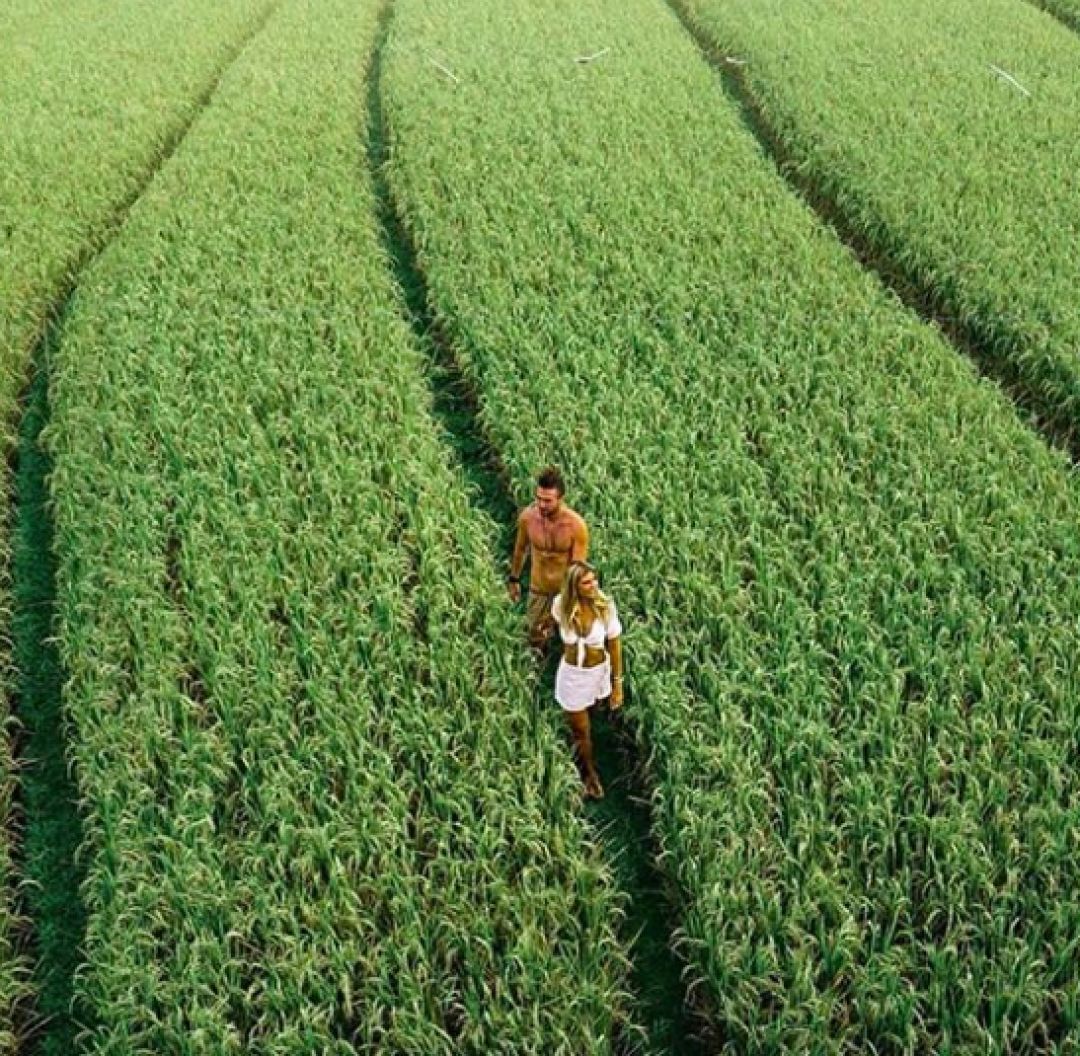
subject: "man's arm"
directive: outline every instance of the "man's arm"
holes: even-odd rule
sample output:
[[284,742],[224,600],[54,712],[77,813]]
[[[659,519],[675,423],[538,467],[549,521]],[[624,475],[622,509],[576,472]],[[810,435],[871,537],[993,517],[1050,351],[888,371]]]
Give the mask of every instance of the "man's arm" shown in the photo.
[[522,511],[518,518],[516,535],[510,564],[509,581],[508,586],[511,600],[517,602],[520,597],[520,578],[529,544],[526,522],[527,511]]
[[570,561],[587,561],[589,542],[589,532],[584,519],[578,516],[571,547]]

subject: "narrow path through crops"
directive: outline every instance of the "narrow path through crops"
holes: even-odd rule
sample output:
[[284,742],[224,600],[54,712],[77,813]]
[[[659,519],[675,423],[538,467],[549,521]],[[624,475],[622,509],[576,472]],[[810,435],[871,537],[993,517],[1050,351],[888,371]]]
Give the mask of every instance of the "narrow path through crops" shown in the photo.
[[907,307],[937,329],[987,377],[999,385],[1015,405],[1022,418],[1048,442],[1075,462],[1080,461],[1080,436],[1076,435],[1072,422],[1051,402],[1021,379],[1005,355],[995,355],[988,339],[980,333],[977,321],[957,318],[918,276],[905,269],[902,263],[880,252],[860,229],[848,220],[841,208],[797,167],[794,158],[760,106],[743,73],[738,56],[725,56],[696,24],[682,0],[664,0],[718,76],[725,92],[735,105],[743,121],[789,186],[833,231],[863,267],[869,271]]
[[14,538],[11,575],[13,604],[12,631],[16,689],[12,709],[20,724],[15,740],[17,829],[13,849],[16,874],[22,881],[18,899],[27,930],[22,940],[35,963],[33,1007],[19,1008],[16,1025],[21,1053],[67,1056],[76,1050],[75,1036],[88,1022],[89,1011],[74,1004],[74,980],[86,927],[86,911],[79,891],[86,864],[78,859],[83,836],[76,780],[70,769],[62,702],[63,670],[54,633],[56,598],[56,560],[48,484],[51,462],[40,437],[49,420],[49,376],[52,360],[81,275],[114,238],[134,206],[209,103],[223,77],[265,25],[277,4],[270,3],[248,35],[234,48],[192,108],[190,119],[170,133],[132,195],[115,211],[101,242],[87,247],[53,309],[31,356],[29,381],[20,403],[24,409],[10,471],[13,489],[9,530]]
[[[626,898],[627,915],[622,928],[633,965],[631,984],[635,1000],[630,1017],[648,1030],[647,1052],[696,1056],[708,1051],[693,1031],[704,1028],[688,1009],[683,962],[671,948],[677,920],[663,877],[656,864],[648,807],[633,739],[622,720],[614,722],[604,716],[594,724],[597,759],[606,786],[605,800],[588,805],[588,815]],[[516,511],[509,474],[499,457],[485,439],[476,395],[455,359],[453,348],[429,309],[427,287],[407,228],[397,211],[385,171],[388,154],[388,139],[380,93],[382,57],[392,15],[392,2],[386,0],[368,82],[369,160],[378,201],[384,244],[406,303],[407,317],[418,341],[428,354],[434,410],[442,424],[463,477],[471,484],[476,500],[499,528],[498,553],[510,555]],[[538,680],[537,708],[553,707],[553,663],[548,664]],[[634,1053],[634,1038],[619,1043],[619,1052]]]
[[420,346],[427,352],[430,365],[429,376],[435,411],[444,428],[446,438],[454,450],[459,468],[488,515],[500,529],[499,550],[510,553],[516,510],[511,494],[510,476],[497,453],[486,443],[479,422],[478,398],[456,364],[450,343],[429,310],[426,281],[417,263],[413,244],[396,210],[385,171],[388,154],[388,141],[380,94],[382,56],[392,14],[392,3],[385,0],[368,80],[368,161],[373,177],[383,241],[396,281],[404,297],[407,318]]
[[21,429],[15,477],[17,501],[14,546],[14,595],[13,636],[18,678],[18,712],[21,723],[16,750],[22,773],[20,804],[24,835],[19,864],[23,869],[25,914],[32,923],[29,941],[37,959],[36,1006],[20,1026],[21,1050],[59,1054],[73,1052],[76,1024],[71,1012],[72,984],[85,928],[85,911],[78,893],[84,871],[76,856],[83,837],[75,784],[69,769],[61,705],[62,671],[52,626],[56,596],[56,560],[53,548],[54,526],[49,506],[48,481],[51,462],[39,439],[48,418],[48,375],[50,360],[62,322],[62,316],[53,323],[35,353],[34,372]]
[[[658,846],[652,835],[647,786],[633,738],[624,718],[604,714],[593,723],[594,750],[605,787],[605,799],[589,804],[589,818],[596,826],[621,889],[630,897],[627,931],[633,968],[632,985],[639,1004],[636,1015],[649,1032],[649,1052],[703,1056],[714,1048],[705,1042],[709,1032],[702,1017],[695,1014],[688,1005],[688,991],[682,975],[685,962],[670,949],[676,920],[675,901],[656,862]],[[552,706],[555,682],[552,671],[542,684],[543,703]]]

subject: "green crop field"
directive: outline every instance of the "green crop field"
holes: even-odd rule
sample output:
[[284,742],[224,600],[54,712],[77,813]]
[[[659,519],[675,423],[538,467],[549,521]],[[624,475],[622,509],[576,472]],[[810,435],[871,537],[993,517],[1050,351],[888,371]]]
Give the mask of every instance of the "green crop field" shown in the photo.
[[[0,436],[6,467],[15,465],[23,391],[31,372],[32,347],[43,337],[51,317],[59,313],[78,266],[109,238],[118,214],[170,140],[178,135],[229,53],[255,26],[266,2],[190,3],[167,2],[150,6],[142,0],[105,4],[96,0],[13,3],[0,12]],[[7,717],[14,698],[32,699],[37,658],[29,654],[17,660],[26,611],[34,605],[17,573],[13,529],[0,533],[0,609],[5,625],[0,634],[0,708]],[[13,1022],[26,1017],[25,921],[19,921],[7,840],[0,847],[0,1052],[18,1045]],[[33,798],[17,792],[10,767],[12,723],[7,721],[0,742],[0,818],[5,832],[25,827],[11,798]],[[10,526],[18,520],[10,504],[19,487],[17,472],[5,477],[0,506],[0,521]],[[26,838],[31,892],[40,882],[35,873],[37,831],[33,827]],[[23,559],[22,566],[34,576],[37,563]]]
[[482,419],[524,486],[538,454],[565,462],[598,526],[605,566],[634,617],[633,686],[656,787],[657,827],[682,893],[692,962],[732,1051],[979,1050],[1055,1044],[1078,1026],[1077,779],[1068,762],[1077,727],[1078,500],[1069,469],[1022,426],[1012,407],[929,328],[909,319],[802,208],[767,165],[685,32],[662,6],[621,1],[559,4],[559,17],[539,18],[527,0],[504,3],[400,1],[386,60],[394,187],[440,316],[482,398]]
[[[668,1056],[710,1053],[1080,1053],[1080,483],[1046,425],[1070,425],[1077,408],[1076,136],[1080,40],[1067,26],[1071,0],[926,3],[776,0],[188,0],[19,0],[0,13],[0,395],[9,468],[0,545],[0,635],[6,720],[0,751],[0,1056],[407,1054],[411,1056]],[[592,532],[592,555],[625,620],[629,699],[621,719],[598,715],[607,801],[584,802],[562,716],[503,585],[511,515],[546,462],[559,462]],[[951,318],[1035,403],[990,377],[932,316]],[[924,319],[884,284],[898,274],[931,306]],[[831,227],[838,217],[863,241],[855,255]]]
[[226,3],[162,3],[149,8],[143,0],[107,4],[94,0],[77,0],[65,5],[16,4],[9,16],[13,24],[0,38],[0,103],[4,116],[4,133],[0,140],[0,235],[4,252],[0,262],[0,403],[6,423],[27,369],[28,347],[38,338],[80,263],[112,235],[118,214],[187,123],[223,65],[268,10],[268,0],[230,0]]
[[122,233],[82,281],[57,359],[51,434],[60,572],[58,598],[74,752],[88,804],[88,963],[78,991],[96,1018],[87,1051],[312,1052],[578,1052],[595,1047],[619,1012],[620,959],[612,937],[617,906],[600,861],[584,842],[552,723],[539,723],[480,517],[472,512],[424,408],[431,396],[395,300],[373,214],[356,120],[375,23],[374,7],[289,0],[228,74],[214,100],[130,216]]
[[675,0],[714,45],[717,58],[731,57],[795,166],[879,252],[979,343],[1019,382],[1040,417],[1075,435],[1080,415],[1080,306],[1075,292],[1080,281],[1080,140],[1075,134],[1075,115],[1080,104],[1080,36],[1032,6],[1012,0],[899,3],[883,0],[853,6],[838,0],[799,0],[795,3],[752,0]]

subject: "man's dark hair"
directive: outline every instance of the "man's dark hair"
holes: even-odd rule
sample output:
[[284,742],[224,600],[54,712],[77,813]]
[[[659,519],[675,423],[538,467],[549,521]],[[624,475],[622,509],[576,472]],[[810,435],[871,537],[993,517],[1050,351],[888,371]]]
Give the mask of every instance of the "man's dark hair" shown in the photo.
[[549,465],[542,469],[538,476],[537,483],[540,488],[549,489],[556,489],[561,497],[565,492],[565,485],[563,477],[559,468],[553,465]]

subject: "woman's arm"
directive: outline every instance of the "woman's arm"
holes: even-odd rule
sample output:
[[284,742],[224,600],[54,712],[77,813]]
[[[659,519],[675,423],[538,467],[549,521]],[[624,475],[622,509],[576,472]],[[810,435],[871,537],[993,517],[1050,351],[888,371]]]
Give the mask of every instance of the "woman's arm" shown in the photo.
[[611,706],[614,711],[623,705],[623,662],[621,646],[621,636],[608,639],[607,645],[611,660],[612,678],[612,687]]

